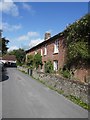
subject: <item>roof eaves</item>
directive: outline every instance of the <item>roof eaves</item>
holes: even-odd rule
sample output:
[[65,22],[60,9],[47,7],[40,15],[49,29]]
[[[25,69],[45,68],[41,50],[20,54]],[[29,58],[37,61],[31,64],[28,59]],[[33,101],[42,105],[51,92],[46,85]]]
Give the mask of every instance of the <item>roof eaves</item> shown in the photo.
[[56,34],[58,35],[55,35],[47,40],[42,42],[43,43],[40,43],[37,45],[33,47],[28,50],[26,50],[26,54],[27,53],[39,46],[45,43],[50,41],[51,40],[57,39],[58,37],[63,36],[63,32],[60,33]]

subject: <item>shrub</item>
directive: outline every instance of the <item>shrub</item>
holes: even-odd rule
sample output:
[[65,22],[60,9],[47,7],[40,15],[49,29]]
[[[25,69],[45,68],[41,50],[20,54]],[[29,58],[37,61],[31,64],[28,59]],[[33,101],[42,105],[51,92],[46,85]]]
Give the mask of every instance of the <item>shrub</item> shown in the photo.
[[52,73],[53,71],[53,65],[51,61],[49,59],[49,61],[45,63],[45,72],[48,73]]
[[36,69],[40,66],[38,65],[42,65],[42,56],[38,53],[34,55],[28,55],[27,58],[27,64],[31,69],[36,68]]
[[60,73],[64,76],[62,77],[69,78],[71,77],[70,71],[67,69],[60,69]]
[[28,66],[33,67],[34,63],[34,56],[32,55],[28,55],[27,58],[27,65],[30,65]]
[[64,72],[63,70],[63,76],[66,78],[70,78],[71,75],[70,74],[69,70],[65,70]]
[[34,60],[34,64],[36,68],[36,70],[39,66],[40,64],[42,67],[42,57],[38,52],[36,55],[35,53]]

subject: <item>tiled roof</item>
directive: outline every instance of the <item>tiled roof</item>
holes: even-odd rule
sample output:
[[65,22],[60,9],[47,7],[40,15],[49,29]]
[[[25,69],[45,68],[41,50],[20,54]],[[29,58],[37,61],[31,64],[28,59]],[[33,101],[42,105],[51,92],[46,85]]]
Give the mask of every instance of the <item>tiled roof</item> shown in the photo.
[[6,55],[2,57],[2,60],[7,60],[16,61],[16,56],[14,55]]
[[60,33],[52,37],[47,40],[46,40],[41,43],[40,43],[37,45],[33,47],[28,50],[26,50],[26,54],[27,53],[33,50],[38,47],[40,47],[40,46],[45,44],[51,41],[52,40],[54,40],[61,36],[63,36],[63,32],[61,33]]

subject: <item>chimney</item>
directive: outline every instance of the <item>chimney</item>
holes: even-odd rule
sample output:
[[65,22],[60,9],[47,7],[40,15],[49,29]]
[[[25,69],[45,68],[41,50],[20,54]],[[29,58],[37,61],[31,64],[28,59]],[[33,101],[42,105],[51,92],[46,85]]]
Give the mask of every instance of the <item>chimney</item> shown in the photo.
[[46,32],[45,35],[45,36],[44,40],[48,40],[51,36],[51,33],[50,32]]

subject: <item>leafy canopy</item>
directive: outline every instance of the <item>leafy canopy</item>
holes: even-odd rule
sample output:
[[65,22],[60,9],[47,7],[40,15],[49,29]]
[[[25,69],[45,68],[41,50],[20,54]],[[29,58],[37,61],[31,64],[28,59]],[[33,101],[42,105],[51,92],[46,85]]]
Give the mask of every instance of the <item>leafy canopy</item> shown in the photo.
[[8,49],[7,44],[9,43],[9,39],[8,41],[4,36],[2,39],[2,30],[0,30],[0,51],[2,55],[6,54]]
[[24,50],[24,49],[19,48],[19,49],[11,51],[11,52],[8,53],[11,55],[15,55],[17,60],[17,64],[20,65],[24,64],[25,60],[25,56],[26,54]]
[[84,61],[86,64],[87,62],[90,58],[90,56],[89,51],[90,53],[89,45],[89,41],[88,43],[90,36],[90,14],[88,14],[86,15],[79,20],[74,23],[73,24],[68,26],[64,32],[65,40],[66,38],[67,50],[67,64],[68,62],[72,64],[73,62],[73,64],[77,62],[79,63],[80,61]]

